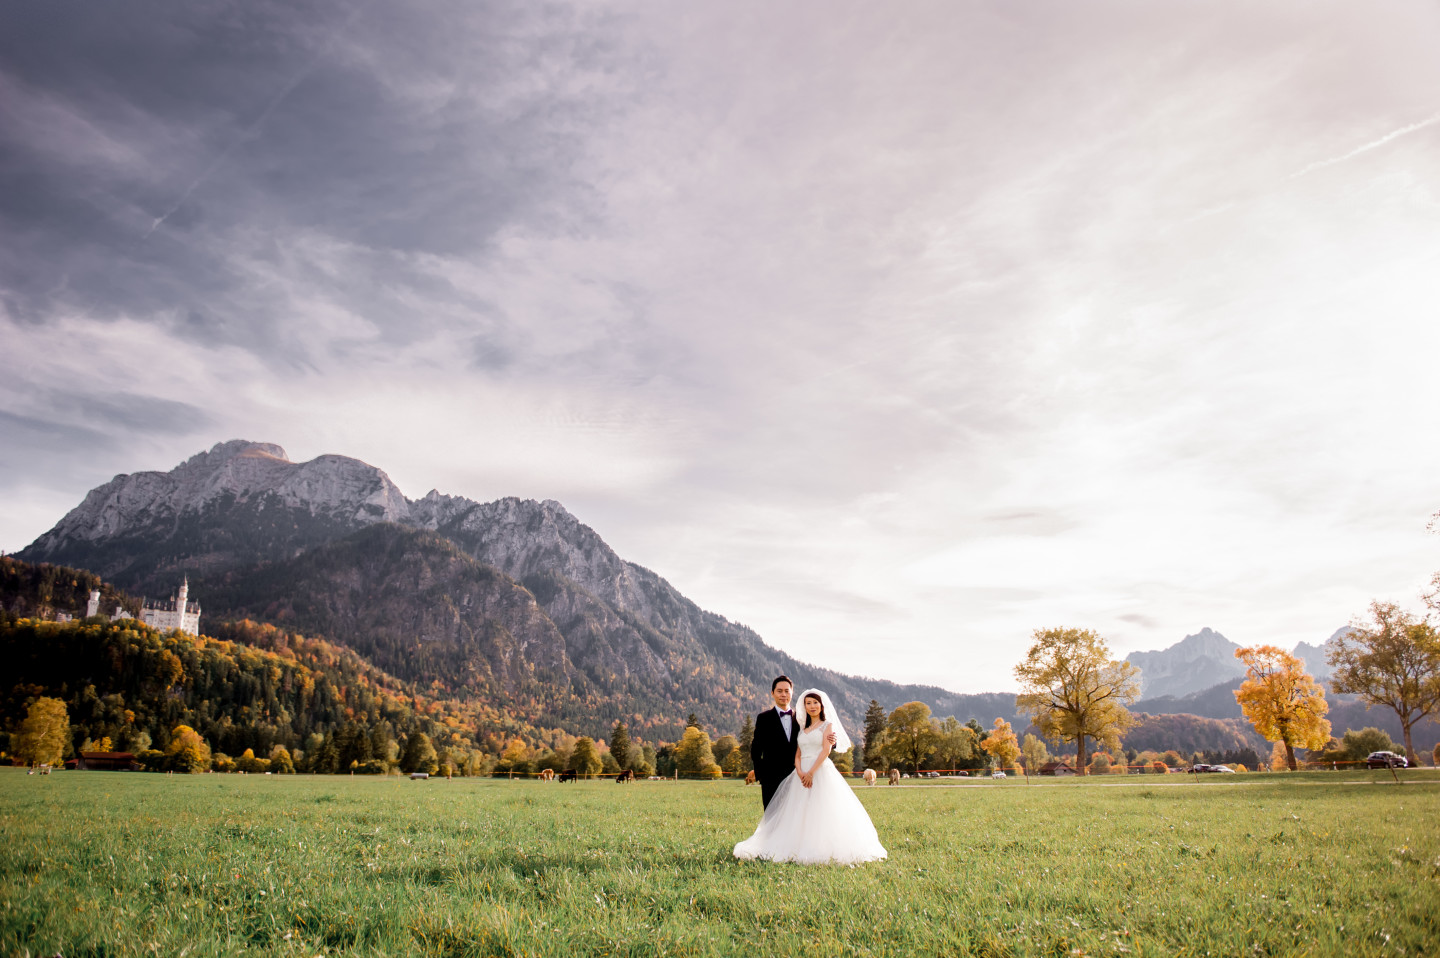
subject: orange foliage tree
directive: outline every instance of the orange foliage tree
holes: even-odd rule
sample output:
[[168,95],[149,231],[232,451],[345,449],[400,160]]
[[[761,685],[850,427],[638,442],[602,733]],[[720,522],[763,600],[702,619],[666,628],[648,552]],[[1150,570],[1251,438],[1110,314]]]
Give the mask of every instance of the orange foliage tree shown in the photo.
[[1234,694],[1245,717],[1264,739],[1285,744],[1285,764],[1292,772],[1296,767],[1294,750],[1297,746],[1312,749],[1322,748],[1329,739],[1331,727],[1325,716],[1328,710],[1323,688],[1304,669],[1303,661],[1278,647],[1266,645],[1236,650],[1235,657],[1247,665],[1246,679]]
[[1009,769],[1014,767],[1021,751],[1017,738],[1010,724],[1002,718],[997,716],[990,734],[979,746],[995,759],[1001,769]]

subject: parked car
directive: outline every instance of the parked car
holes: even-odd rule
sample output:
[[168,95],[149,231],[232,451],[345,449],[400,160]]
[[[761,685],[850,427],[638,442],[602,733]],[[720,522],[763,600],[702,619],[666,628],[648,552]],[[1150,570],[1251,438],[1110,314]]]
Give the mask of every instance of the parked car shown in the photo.
[[1006,773],[1002,770],[996,770],[992,771],[991,776],[992,779],[1003,779],[1007,777]]
[[1218,773],[1225,773],[1234,774],[1235,770],[1232,768],[1225,765],[1216,765],[1210,767],[1210,771]]
[[1408,760],[1403,756],[1390,751],[1377,751],[1371,753],[1367,756],[1366,763],[1368,769],[1387,768],[1408,768]]
[[1234,770],[1224,765],[1216,765],[1197,763],[1186,771],[1193,773],[1234,773]]

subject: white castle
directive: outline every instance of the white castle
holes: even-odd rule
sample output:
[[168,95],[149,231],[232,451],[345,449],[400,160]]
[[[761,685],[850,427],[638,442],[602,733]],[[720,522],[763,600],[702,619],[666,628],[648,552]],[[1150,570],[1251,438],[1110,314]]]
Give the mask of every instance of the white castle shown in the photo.
[[[141,610],[141,621],[161,631],[176,629],[198,635],[201,610],[199,603],[188,601],[188,576],[182,580],[178,594],[168,601],[151,605],[147,603]],[[99,614],[100,590],[92,590],[87,605],[87,617]],[[129,612],[118,606],[114,618],[130,618]]]

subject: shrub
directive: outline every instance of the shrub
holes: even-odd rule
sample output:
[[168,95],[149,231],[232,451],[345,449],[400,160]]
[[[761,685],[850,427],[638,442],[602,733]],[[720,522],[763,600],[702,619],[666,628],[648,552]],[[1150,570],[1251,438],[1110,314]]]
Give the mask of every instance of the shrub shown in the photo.
[[713,763],[703,767],[699,772],[701,779],[718,779],[722,777],[722,772],[721,767]]
[[1089,765],[1089,770],[1091,774],[1105,774],[1109,772],[1112,766],[1111,759],[1109,755],[1103,752],[1098,752],[1093,756]]
[[212,760],[212,768],[215,772],[230,773],[236,771],[236,762],[228,756],[222,753],[214,753]]
[[1165,762],[1157,759],[1151,763],[1151,770],[1157,774],[1166,774],[1169,772],[1169,768]]
[[1246,773],[1248,770],[1244,764],[1237,763],[1230,766],[1232,770],[1238,773]]

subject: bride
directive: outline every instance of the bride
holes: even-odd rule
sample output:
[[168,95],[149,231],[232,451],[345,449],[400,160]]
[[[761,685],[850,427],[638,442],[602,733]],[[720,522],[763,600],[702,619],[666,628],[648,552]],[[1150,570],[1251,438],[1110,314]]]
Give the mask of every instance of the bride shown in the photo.
[[805,717],[795,756],[795,770],[780,784],[753,836],[734,847],[735,858],[812,863],[852,863],[884,859],[888,856],[867,813],[844,778],[828,758],[825,729],[832,726],[836,735],[835,749],[845,751],[852,746],[825,692],[809,688],[801,696]]

